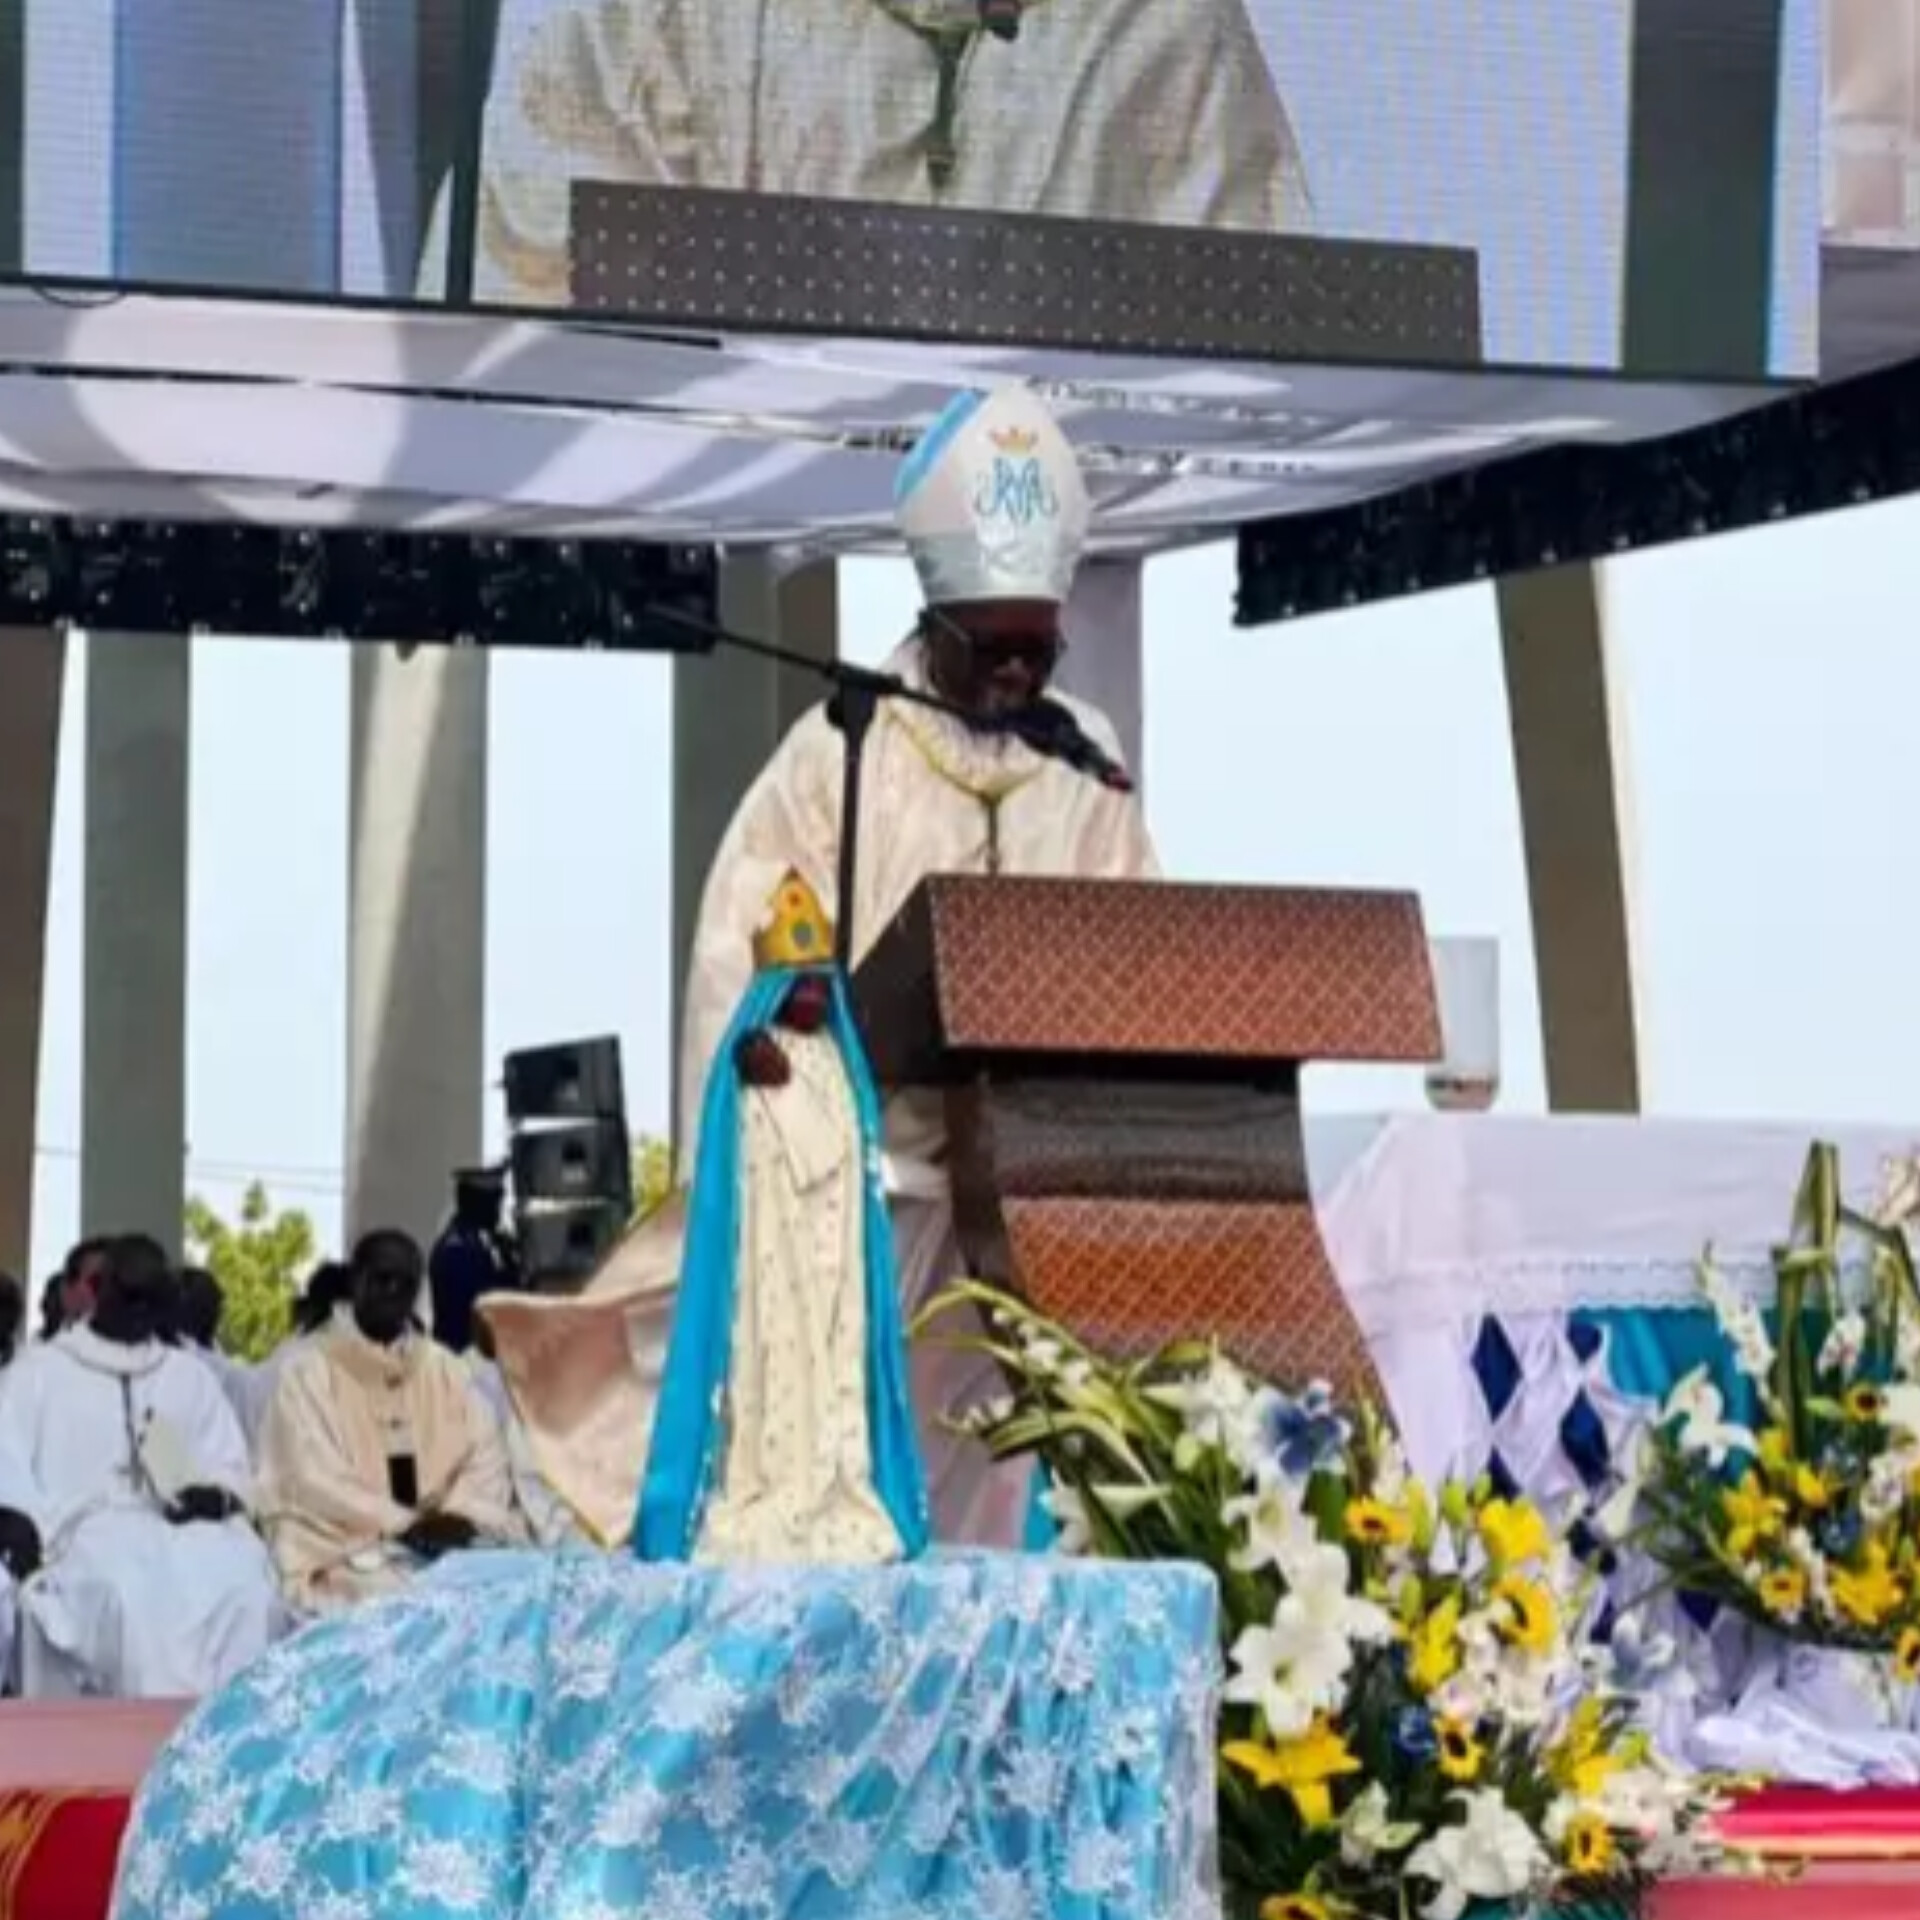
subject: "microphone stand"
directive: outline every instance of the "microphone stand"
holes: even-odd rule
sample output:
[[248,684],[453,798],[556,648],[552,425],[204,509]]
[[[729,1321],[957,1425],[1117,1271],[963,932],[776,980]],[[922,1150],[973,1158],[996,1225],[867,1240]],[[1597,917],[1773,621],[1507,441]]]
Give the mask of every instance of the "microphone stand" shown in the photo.
[[860,812],[866,742],[882,700],[897,699],[971,724],[974,718],[964,707],[909,685],[898,676],[836,660],[826,660],[734,631],[664,602],[647,609],[651,616],[700,636],[710,649],[733,650],[808,673],[831,687],[827,715],[842,739],[841,824],[836,877],[835,964],[851,980]]

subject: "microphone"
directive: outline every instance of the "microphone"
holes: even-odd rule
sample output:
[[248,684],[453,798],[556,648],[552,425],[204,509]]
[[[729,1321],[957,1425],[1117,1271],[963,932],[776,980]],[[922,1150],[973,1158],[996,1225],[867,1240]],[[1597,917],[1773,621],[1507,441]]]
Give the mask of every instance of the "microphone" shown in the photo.
[[1013,736],[1044,757],[1056,759],[1082,773],[1113,792],[1131,794],[1136,788],[1130,773],[1086,732],[1070,709],[1057,699],[1043,698],[1026,707],[994,720],[993,729]]
[[1011,43],[1019,38],[1023,0],[978,0],[979,15],[982,28],[999,40]]

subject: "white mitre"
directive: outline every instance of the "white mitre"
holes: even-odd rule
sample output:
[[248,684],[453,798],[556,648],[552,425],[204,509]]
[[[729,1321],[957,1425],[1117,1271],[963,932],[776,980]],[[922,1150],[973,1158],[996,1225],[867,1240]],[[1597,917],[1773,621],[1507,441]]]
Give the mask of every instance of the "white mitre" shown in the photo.
[[930,605],[1019,600],[1066,602],[1087,536],[1091,508],[1074,449],[1044,404],[1026,387],[1010,386],[988,394],[963,394],[942,412],[903,465],[896,487],[896,514]]

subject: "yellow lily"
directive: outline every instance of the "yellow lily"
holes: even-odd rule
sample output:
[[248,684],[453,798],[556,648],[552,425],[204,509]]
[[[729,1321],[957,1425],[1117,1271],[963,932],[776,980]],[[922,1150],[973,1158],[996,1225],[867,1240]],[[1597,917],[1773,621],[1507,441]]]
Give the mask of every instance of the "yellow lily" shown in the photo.
[[1344,1740],[1325,1717],[1320,1717],[1298,1738],[1269,1746],[1254,1742],[1233,1742],[1222,1748],[1222,1758],[1251,1776],[1259,1787],[1282,1789],[1290,1795],[1303,1823],[1311,1829],[1333,1825],[1331,1779],[1358,1773],[1362,1768]]
[[1433,1695],[1458,1669],[1460,1658],[1458,1632],[1462,1615],[1461,1603],[1457,1595],[1450,1595],[1439,1603],[1411,1633],[1408,1661],[1408,1677],[1415,1691],[1424,1696]]
[[1896,1645],[1893,1658],[1894,1669],[1897,1676],[1903,1683],[1911,1684],[1920,1680],[1920,1629],[1909,1627],[1902,1632]]
[[1857,1569],[1836,1569],[1829,1578],[1834,1604],[1855,1624],[1870,1628],[1878,1626],[1903,1603],[1904,1587],[1891,1571],[1887,1546],[1878,1540],[1869,1544]]
[[1832,1490],[1824,1477],[1815,1469],[1801,1463],[1793,1471],[1792,1482],[1795,1497],[1802,1507],[1815,1512],[1824,1512],[1832,1503]]
[[1528,1501],[1496,1499],[1488,1502],[1478,1514],[1478,1530],[1494,1567],[1504,1570],[1547,1557],[1551,1549],[1551,1536],[1541,1513]]
[[1786,1516],[1786,1502],[1767,1492],[1756,1474],[1750,1470],[1737,1487],[1723,1490],[1720,1497],[1724,1516],[1728,1523],[1725,1545],[1732,1557],[1744,1559],[1759,1544],[1777,1534]]
[[1602,1745],[1602,1709],[1599,1701],[1589,1696],[1580,1701],[1570,1718],[1565,1737],[1550,1758],[1549,1769],[1553,1778],[1582,1800],[1596,1795],[1623,1762]]

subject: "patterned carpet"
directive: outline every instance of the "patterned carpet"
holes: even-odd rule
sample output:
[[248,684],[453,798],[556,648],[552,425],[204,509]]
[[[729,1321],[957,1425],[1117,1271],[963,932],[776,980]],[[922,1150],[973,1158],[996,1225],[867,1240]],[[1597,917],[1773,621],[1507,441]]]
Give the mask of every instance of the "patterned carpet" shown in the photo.
[[119,1844],[134,1791],[154,1755],[185,1711],[179,1704],[81,1702],[57,1705],[0,1702],[0,1920],[106,1920]]

